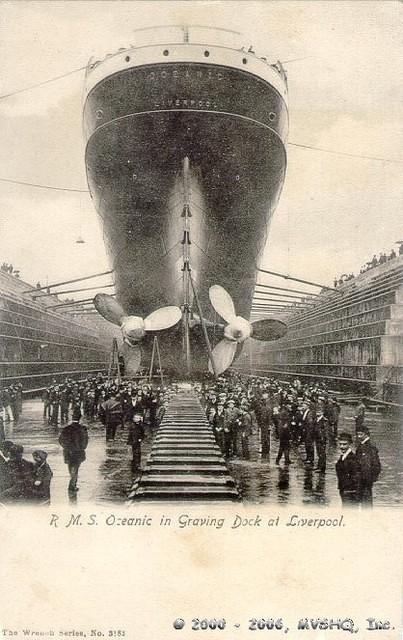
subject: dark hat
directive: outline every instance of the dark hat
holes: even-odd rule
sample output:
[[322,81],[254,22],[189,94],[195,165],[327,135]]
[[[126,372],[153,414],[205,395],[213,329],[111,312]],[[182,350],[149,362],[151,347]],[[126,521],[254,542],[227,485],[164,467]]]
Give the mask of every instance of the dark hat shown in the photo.
[[37,450],[33,451],[32,455],[35,456],[39,457],[43,463],[46,460],[48,455],[47,452],[46,452],[42,450]]
[[338,440],[341,441],[345,441],[351,444],[353,439],[351,433],[347,432],[340,432],[338,436]]

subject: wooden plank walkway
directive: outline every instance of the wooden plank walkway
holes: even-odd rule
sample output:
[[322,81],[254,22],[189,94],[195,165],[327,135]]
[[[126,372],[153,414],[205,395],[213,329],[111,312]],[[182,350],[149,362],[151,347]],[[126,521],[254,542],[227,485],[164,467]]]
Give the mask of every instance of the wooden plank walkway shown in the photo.
[[170,403],[163,421],[156,435],[146,467],[137,486],[133,490],[129,497],[130,500],[141,501],[145,500],[154,501],[164,500],[179,501],[183,500],[224,501],[235,501],[239,499],[239,494],[234,481],[230,475],[205,415],[197,397],[193,391],[181,389]]

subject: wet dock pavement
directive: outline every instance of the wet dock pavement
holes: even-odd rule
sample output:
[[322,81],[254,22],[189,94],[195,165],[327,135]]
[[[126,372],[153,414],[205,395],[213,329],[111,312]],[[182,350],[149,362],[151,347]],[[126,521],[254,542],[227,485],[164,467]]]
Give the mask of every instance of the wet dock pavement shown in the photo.
[[[333,441],[328,442],[326,474],[317,473],[304,465],[304,446],[291,449],[292,466],[286,467],[282,461],[278,467],[275,462],[279,442],[272,435],[271,453],[269,460],[261,460],[258,435],[256,427],[250,439],[250,461],[232,458],[228,462],[229,471],[239,488],[243,501],[257,504],[324,505],[339,507],[340,503],[335,472],[335,462],[339,456],[337,444]],[[118,429],[115,442],[105,443],[105,427],[99,422],[90,423],[83,419],[82,423],[88,425],[89,437],[86,461],[80,466],[76,503],[112,504],[123,504],[127,500],[136,477],[131,472],[131,451],[127,444],[127,429]],[[34,449],[42,449],[48,452],[48,461],[53,473],[51,489],[52,504],[69,504],[69,498],[67,488],[69,480],[67,468],[64,462],[62,449],[58,443],[61,425],[56,428],[43,421],[43,406],[40,400],[24,401],[23,412],[17,424],[6,423],[6,438],[24,446],[24,457],[31,461]],[[367,424],[371,432],[371,439],[378,448],[382,465],[382,473],[374,488],[374,506],[395,506],[402,504],[403,494],[403,450],[402,425],[396,417],[383,416],[379,413],[368,413]],[[339,429],[354,432],[353,408],[343,405]],[[153,438],[146,427],[147,436],[142,445],[142,466],[144,470],[150,456]]]
[[[48,454],[48,462],[53,472],[51,487],[51,504],[60,504],[72,502],[83,503],[122,503],[126,500],[134,479],[131,469],[131,448],[127,444],[128,433],[127,428],[118,428],[114,442],[105,442],[105,426],[100,421],[90,422],[82,418],[81,423],[88,427],[89,443],[86,452],[86,460],[80,465],[78,480],[79,491],[76,497],[69,497],[67,489],[69,481],[67,466],[63,459],[63,451],[57,440],[64,425],[60,425],[56,428],[43,419],[43,406],[40,400],[24,401],[22,414],[17,424],[6,424],[6,438],[24,446],[24,458],[32,461],[32,452],[36,449],[44,449]],[[151,436],[149,432],[141,445],[145,457],[151,449]]]
[[[271,451],[269,459],[263,461],[260,454],[259,439],[256,426],[250,439],[250,460],[230,459],[229,470],[241,488],[243,499],[249,502],[261,504],[276,504],[328,506],[337,507],[341,505],[337,484],[335,464],[340,455],[337,442],[333,438],[328,438],[327,447],[327,462],[326,473],[315,472],[314,467],[305,465],[305,445],[293,446],[290,453],[291,465],[286,467],[282,461],[278,467],[275,463],[278,447],[278,440],[271,433]],[[370,430],[371,440],[378,448],[382,467],[382,471],[378,481],[373,485],[374,506],[397,506],[403,504],[403,425],[397,416],[384,416],[379,413],[367,413],[366,424]],[[354,435],[355,429],[355,408],[343,404],[339,424],[339,432],[347,431]]]

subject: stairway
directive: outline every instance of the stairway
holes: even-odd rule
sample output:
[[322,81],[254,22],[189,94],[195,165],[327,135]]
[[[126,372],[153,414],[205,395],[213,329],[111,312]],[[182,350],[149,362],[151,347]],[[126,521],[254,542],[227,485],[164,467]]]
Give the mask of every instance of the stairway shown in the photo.
[[179,501],[183,500],[234,501],[240,498],[234,482],[228,471],[212,431],[194,391],[189,388],[180,390],[168,406],[165,416],[154,440],[148,461],[137,488],[133,489],[128,499],[135,500],[166,500]]

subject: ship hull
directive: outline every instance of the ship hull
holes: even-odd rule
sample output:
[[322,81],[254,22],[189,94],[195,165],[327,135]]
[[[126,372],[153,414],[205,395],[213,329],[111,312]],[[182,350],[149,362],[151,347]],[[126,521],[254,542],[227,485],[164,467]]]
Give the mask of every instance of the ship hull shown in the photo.
[[[189,201],[190,219],[190,263],[204,315],[209,320],[215,319],[208,297],[209,286],[220,283],[233,297],[238,315],[249,317],[257,269],[267,238],[268,226],[283,184],[286,162],[284,140],[288,117],[284,101],[272,86],[247,73],[204,65],[149,65],[120,72],[106,78],[93,87],[86,101],[85,120],[88,137],[86,160],[88,181],[93,199],[103,225],[105,242],[115,273],[117,297],[128,314],[146,315],[162,305],[183,304],[184,203]],[[181,331],[177,328],[169,338],[170,364],[181,360],[182,346]],[[183,166],[185,157],[190,164],[185,187]],[[200,335],[196,335],[194,347],[200,357]]]

